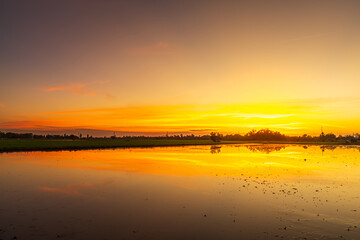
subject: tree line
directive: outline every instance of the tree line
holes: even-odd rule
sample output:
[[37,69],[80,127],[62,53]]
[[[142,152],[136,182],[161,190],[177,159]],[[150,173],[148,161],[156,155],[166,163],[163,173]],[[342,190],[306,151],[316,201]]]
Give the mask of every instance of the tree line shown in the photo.
[[49,135],[51,134],[43,135],[38,135],[31,133],[25,133],[1,132],[0,130],[0,139],[66,139],[73,140],[82,138],[81,134],[78,136],[77,136],[73,134],[69,135],[65,134],[61,135]]
[[253,130],[243,135],[237,134],[224,135],[224,136],[220,135],[220,139],[228,141],[252,141],[250,140],[259,141],[273,141],[296,142],[332,142],[355,143],[360,143],[360,134],[358,133],[350,135],[340,135],[336,136],[335,134],[331,133],[326,134],[323,132],[318,136],[313,136],[305,134],[301,136],[290,136],[282,134],[280,132],[267,129],[262,129],[257,131]]
[[118,137],[114,135],[110,137],[94,137],[87,134],[85,137],[81,134],[76,135],[72,134],[52,135],[49,134],[45,135],[38,135],[30,133],[26,133],[0,132],[0,139],[50,139],[48,140],[57,139],[80,140],[103,139],[122,139],[126,140],[137,139],[170,140],[211,140],[215,142],[226,141],[273,141],[296,142],[340,142],[352,144],[360,143],[360,134],[344,135],[340,135],[336,136],[335,134],[331,133],[326,134],[322,132],[319,136],[312,136],[305,134],[301,136],[290,136],[282,134],[277,131],[273,131],[269,129],[263,129],[259,130],[252,130],[243,135],[239,134],[229,134],[225,135],[215,132],[205,135],[197,135],[191,134],[185,135],[181,134],[175,135],[155,136],[124,136]]

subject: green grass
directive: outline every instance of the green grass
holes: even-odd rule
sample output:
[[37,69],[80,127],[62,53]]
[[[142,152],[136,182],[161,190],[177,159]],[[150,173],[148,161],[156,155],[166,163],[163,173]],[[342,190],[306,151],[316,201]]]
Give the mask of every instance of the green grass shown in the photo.
[[45,151],[68,150],[95,149],[116,148],[139,147],[149,147],[172,146],[199,145],[229,144],[257,144],[255,143],[264,144],[293,144],[316,145],[340,145],[345,143],[335,142],[330,143],[320,142],[291,142],[269,141],[223,141],[219,143],[215,143],[210,140],[144,140],[134,139],[130,140],[118,139],[104,139],[82,140],[35,140],[31,139],[27,140],[23,139],[0,139],[0,152],[32,151]]

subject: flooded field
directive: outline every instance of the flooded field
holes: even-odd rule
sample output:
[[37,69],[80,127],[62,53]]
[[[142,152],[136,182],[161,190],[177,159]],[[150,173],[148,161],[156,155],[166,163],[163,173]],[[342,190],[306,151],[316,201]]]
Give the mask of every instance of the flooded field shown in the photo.
[[177,239],[355,239],[360,239],[360,148],[353,146],[256,145],[225,145],[223,146],[200,146],[143,148],[108,150],[14,153],[0,154],[0,239]]

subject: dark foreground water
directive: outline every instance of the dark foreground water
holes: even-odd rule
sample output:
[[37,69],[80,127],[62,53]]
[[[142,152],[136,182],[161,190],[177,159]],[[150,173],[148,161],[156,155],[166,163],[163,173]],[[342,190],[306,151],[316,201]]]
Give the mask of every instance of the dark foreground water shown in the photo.
[[358,147],[330,147],[291,145],[228,145],[220,147],[198,146],[134,149],[104,150],[18,153],[0,154],[0,239],[135,239],[325,239],[360,239],[360,152]]

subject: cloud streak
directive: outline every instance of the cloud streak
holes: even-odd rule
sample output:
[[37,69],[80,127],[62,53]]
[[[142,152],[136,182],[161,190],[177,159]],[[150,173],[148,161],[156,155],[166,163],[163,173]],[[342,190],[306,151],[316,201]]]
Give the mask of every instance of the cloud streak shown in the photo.
[[148,56],[155,55],[175,55],[179,53],[179,50],[174,46],[164,42],[160,41],[160,42],[151,45],[136,47],[128,48],[124,49],[124,52],[128,55]]
[[238,118],[250,119],[253,118],[272,119],[290,117],[296,115],[294,114],[270,114],[252,113],[222,113],[220,114],[205,115],[202,117],[215,116],[219,117],[228,116]]
[[107,97],[113,97],[109,94],[105,93],[101,93],[96,90],[92,89],[95,87],[98,87],[105,84],[111,82],[107,80],[103,81],[95,81],[84,83],[71,83],[67,85],[60,85],[42,88],[43,92],[68,92],[75,95],[92,96],[99,96],[99,95]]

